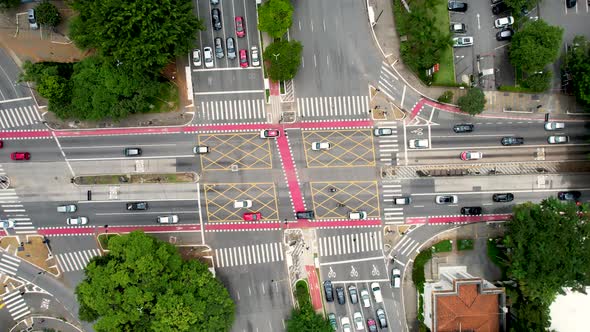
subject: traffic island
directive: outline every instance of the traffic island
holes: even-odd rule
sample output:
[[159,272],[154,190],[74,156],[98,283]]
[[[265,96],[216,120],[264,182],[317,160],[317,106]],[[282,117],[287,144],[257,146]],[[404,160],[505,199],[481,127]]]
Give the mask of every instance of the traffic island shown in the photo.
[[57,264],[55,259],[52,255],[47,245],[47,240],[43,236],[33,235],[27,235],[25,241],[19,242],[18,237],[14,236],[3,237],[0,241],[0,246],[7,252],[20,258],[21,259],[26,261],[37,267],[54,275],[54,276],[58,276],[59,272],[56,265]]
[[150,184],[173,183],[193,183],[198,181],[198,177],[197,173],[187,172],[185,173],[172,173],[150,174],[119,174],[103,175],[79,176],[72,179],[72,183],[79,185],[106,185],[113,184],[111,185],[130,184]]

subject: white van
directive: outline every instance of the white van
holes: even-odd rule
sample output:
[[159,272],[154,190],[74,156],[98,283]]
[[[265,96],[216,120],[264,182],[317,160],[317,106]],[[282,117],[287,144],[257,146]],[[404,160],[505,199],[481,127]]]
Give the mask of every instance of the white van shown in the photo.
[[367,218],[367,213],[364,211],[353,211],[349,212],[349,219],[352,220],[363,220]]

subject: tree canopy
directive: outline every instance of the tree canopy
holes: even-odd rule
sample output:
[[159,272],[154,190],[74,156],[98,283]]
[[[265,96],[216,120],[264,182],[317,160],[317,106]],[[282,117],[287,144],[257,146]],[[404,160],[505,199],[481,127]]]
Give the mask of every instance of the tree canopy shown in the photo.
[[56,6],[48,1],[49,0],[44,0],[35,8],[36,12],[36,18],[39,24],[48,26],[52,27],[56,27],[61,21],[61,16]]
[[294,40],[290,41],[282,40],[280,41],[276,41],[267,46],[264,52],[265,65],[267,70],[268,75],[271,79],[276,81],[287,80],[294,78],[301,63],[301,55],[303,48],[302,44],[298,41]]
[[227,291],[219,281],[212,276],[206,265],[194,260],[183,261],[175,247],[170,244],[151,237],[141,232],[133,232],[126,235],[109,238],[109,254],[93,258],[85,269],[85,279],[76,287],[76,293],[80,307],[79,317],[86,321],[96,321],[94,328],[97,332],[106,331],[229,331],[234,319],[234,305]]
[[578,101],[586,105],[590,105],[590,42],[583,36],[576,36],[573,40],[572,45],[570,46],[566,56],[566,67],[568,72],[572,75],[573,91]]
[[523,86],[531,90],[531,92],[542,92],[547,90],[550,88],[552,73],[551,71],[544,71],[541,73],[536,73],[525,78],[523,82]]
[[305,303],[302,305],[300,304],[300,309],[293,309],[291,317],[287,321],[287,332],[333,332],[332,328],[329,321],[321,315],[317,314],[310,303]]
[[461,111],[474,115],[481,113],[484,109],[486,101],[485,96],[483,92],[480,88],[470,88],[467,92],[467,94],[458,98],[458,105]]
[[267,32],[272,38],[281,38],[288,30],[292,24],[292,16],[294,9],[289,0],[268,0],[258,8],[258,17],[259,21],[258,26],[259,30]]
[[157,72],[169,63],[171,59],[177,56],[186,55],[193,47],[197,29],[205,30],[204,26],[194,15],[192,1],[188,0],[104,0],[100,1],[88,0],[72,0],[69,5],[80,14],[72,20],[70,28],[70,36],[77,46],[83,49],[95,48],[111,62],[124,66],[138,72],[150,71]]
[[527,72],[531,72],[541,71],[546,65],[555,61],[558,57],[562,39],[563,32],[563,28],[548,25],[542,20],[528,22],[518,31],[514,35],[510,46],[509,57],[512,65]]
[[20,5],[20,0],[0,0],[0,9],[5,9],[14,8]]
[[572,203],[563,203],[553,198],[549,198],[540,204],[526,203],[518,205],[514,208],[513,220],[507,224],[507,230],[504,242],[508,259],[507,266],[507,275],[518,283],[520,290],[527,301],[537,301],[547,305],[551,303],[563,287],[570,287],[576,290],[581,290],[590,282],[590,228],[588,213],[588,206],[578,206]]

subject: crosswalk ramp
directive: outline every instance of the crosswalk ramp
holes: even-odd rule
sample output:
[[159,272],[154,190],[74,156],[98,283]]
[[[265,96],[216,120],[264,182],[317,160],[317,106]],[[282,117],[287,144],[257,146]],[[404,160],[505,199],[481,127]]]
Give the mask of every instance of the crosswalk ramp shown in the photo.
[[327,117],[332,118],[336,117],[340,118],[344,117],[351,118],[367,118],[369,115],[368,111],[370,109],[368,96],[336,96],[332,97],[322,97],[296,98],[299,118]]
[[9,312],[12,318],[17,321],[25,317],[31,313],[25,302],[20,290],[16,289],[2,297],[2,301],[5,305]]
[[215,262],[217,268],[224,267],[228,267],[276,262],[283,261],[284,258],[282,246],[280,242],[276,242],[274,243],[268,243],[253,245],[215,249]]
[[393,121],[387,121],[385,122],[379,122],[376,128],[387,128],[392,130],[393,134],[388,136],[379,136],[377,139],[377,143],[379,155],[379,159],[380,163],[387,165],[395,165],[399,164],[399,154],[398,156],[399,148],[399,140],[398,133],[397,122]]
[[5,129],[22,127],[27,126],[38,124],[42,122],[41,116],[32,104],[31,106],[16,107],[10,108],[4,108],[0,106],[0,127]]
[[0,257],[0,273],[1,273],[12,276],[16,275],[16,271],[17,271],[21,261],[19,258],[6,254],[2,254]]
[[379,79],[379,89],[385,94],[392,100],[397,99],[393,96],[401,94],[396,85],[398,84],[399,78],[393,71],[387,63],[383,62],[381,67]]
[[353,254],[357,253],[382,250],[383,246],[383,242],[382,233],[377,231],[378,232],[365,232],[353,234],[344,234],[333,236],[320,237],[318,241],[319,243],[319,255],[323,257],[346,254]]
[[383,207],[385,224],[403,224],[404,222],[403,205],[393,205],[393,199],[402,196],[402,187],[400,181],[391,181],[389,182],[383,182],[382,187]]
[[92,258],[101,254],[100,250],[95,248],[96,249],[81,250],[83,251],[70,252],[56,255],[60,269],[64,272],[69,272],[83,270]]
[[203,119],[209,121],[238,120],[253,120],[262,121],[266,120],[265,107],[265,101],[262,99],[254,99],[252,100],[234,100],[212,101],[202,101],[201,104],[200,114]]

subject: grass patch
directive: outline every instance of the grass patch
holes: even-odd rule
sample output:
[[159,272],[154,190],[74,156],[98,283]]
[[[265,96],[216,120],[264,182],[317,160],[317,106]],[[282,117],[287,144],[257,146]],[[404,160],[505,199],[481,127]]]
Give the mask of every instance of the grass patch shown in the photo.
[[305,280],[298,280],[296,284],[296,296],[299,307],[302,307],[306,305],[310,305],[311,307],[311,301],[307,283]]
[[531,89],[519,86],[512,86],[502,85],[497,89],[500,91],[512,92],[529,93],[534,93]]
[[466,250],[473,250],[474,246],[474,241],[471,239],[460,239],[459,241],[458,239],[457,246],[459,251]]
[[158,94],[159,97],[156,98],[154,102],[154,106],[149,113],[154,113],[169,112],[177,110],[180,104],[180,100],[177,86],[171,83],[163,85]]
[[452,250],[452,244],[451,240],[444,240],[437,243],[433,246],[433,249],[435,253],[446,252],[451,252]]
[[268,104],[270,95],[270,91],[269,89],[265,89],[266,101]]
[[[444,85],[455,84],[455,80],[453,50],[450,46],[441,51],[439,63],[440,67],[439,72],[433,75],[433,84],[440,85]],[[437,29],[444,35],[449,33],[449,28],[450,24],[447,6],[448,1],[439,0],[434,7],[431,8],[431,13],[435,20]]]
[[424,267],[428,261],[432,258],[432,252],[429,248],[419,253],[416,257],[413,265],[412,272],[412,280],[420,294],[423,294],[424,288],[425,278]]
[[123,184],[127,183],[130,184],[153,183],[190,183],[195,182],[195,173],[163,173],[161,174],[136,174],[128,175],[124,174],[89,176],[80,176],[75,178],[75,183],[79,185],[112,184]]
[[110,238],[113,237],[118,236],[118,234],[100,234],[98,237],[98,239],[103,250],[108,250],[108,243]]

